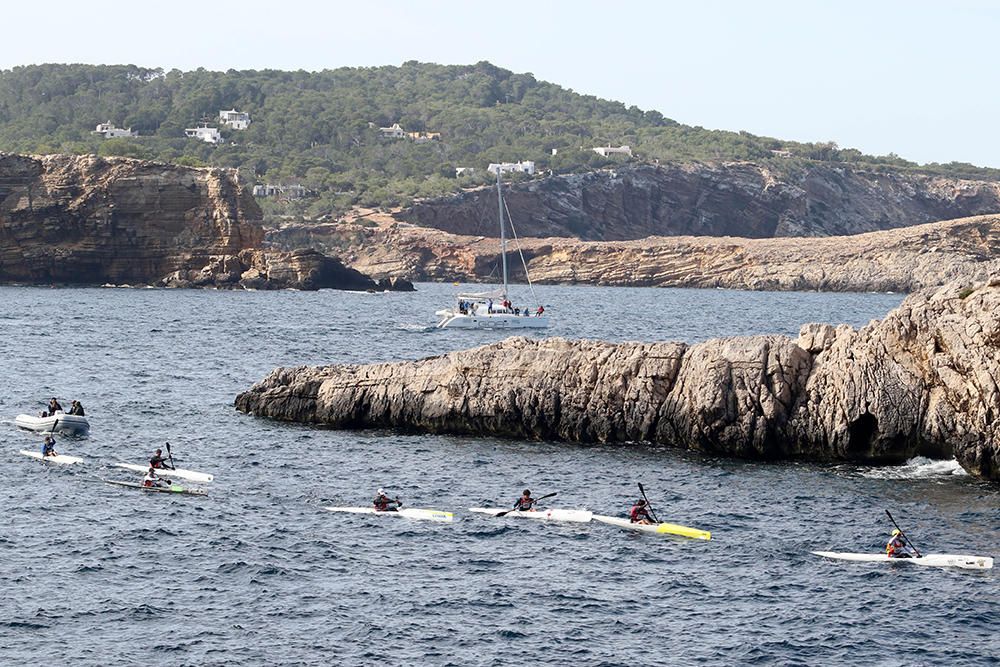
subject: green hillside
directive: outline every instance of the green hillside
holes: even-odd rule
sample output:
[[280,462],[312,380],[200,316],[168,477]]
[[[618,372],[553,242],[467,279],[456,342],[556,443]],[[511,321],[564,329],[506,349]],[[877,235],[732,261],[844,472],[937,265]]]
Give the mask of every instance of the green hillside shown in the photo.
[[[317,72],[251,71],[166,71],[129,66],[55,65],[26,66],[0,72],[0,150],[29,153],[65,152],[122,155],[194,165],[238,166],[248,182],[301,183],[313,192],[306,200],[280,204],[266,202],[265,210],[321,216],[357,203],[366,206],[404,204],[413,198],[445,194],[485,180],[488,162],[534,160],[539,169],[565,173],[618,163],[622,158],[605,159],[588,149],[594,146],[628,144],[641,160],[750,160],[769,163],[781,171],[796,169],[809,160],[861,163],[879,168],[913,170],[975,178],[1000,179],[1000,172],[961,164],[919,166],[895,156],[872,157],[828,143],[802,144],[735,132],[715,131],[678,124],[660,113],[588,96],[483,62],[469,66],[446,66],[408,62],[399,67],[347,68]],[[407,131],[439,132],[441,138],[424,142],[383,137],[378,128],[398,123]],[[215,146],[183,135],[203,119],[221,129],[224,143]],[[218,110],[233,108],[250,113],[252,122],[246,130],[231,130],[218,124]],[[140,132],[139,137],[106,139],[92,133],[96,125],[105,121]],[[455,178],[455,167],[476,167],[476,175]],[[789,150],[794,157],[775,158],[771,150]]]

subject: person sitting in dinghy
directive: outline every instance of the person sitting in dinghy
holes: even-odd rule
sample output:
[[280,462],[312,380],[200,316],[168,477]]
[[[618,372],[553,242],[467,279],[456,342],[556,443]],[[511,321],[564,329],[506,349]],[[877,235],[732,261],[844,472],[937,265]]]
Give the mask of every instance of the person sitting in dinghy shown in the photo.
[[151,466],[143,480],[142,485],[145,487],[165,487],[170,486],[169,482],[158,477],[155,473],[155,469]]
[[635,503],[631,509],[630,508],[629,516],[631,523],[648,524],[653,524],[654,522],[648,511],[647,502],[643,499],[638,499]]
[[401,501],[397,498],[395,499],[391,499],[387,496],[382,488],[379,488],[373,502],[374,507],[376,511],[397,511],[402,505]]
[[50,399],[48,406],[48,416],[55,416],[56,412],[63,412],[62,406],[60,405],[55,397]]
[[910,548],[906,543],[900,530],[895,528],[892,532],[891,537],[886,546],[886,553],[889,558],[912,558],[913,554]]
[[43,457],[56,456],[58,455],[54,448],[55,447],[55,443],[54,439],[51,435],[47,435],[44,439],[41,452]]
[[71,408],[69,414],[79,416],[86,416],[82,405],[78,400],[73,400],[71,403]]
[[514,504],[514,510],[519,511],[534,511],[534,506],[537,501],[531,495],[531,491],[528,489],[524,489],[522,496],[517,499]]
[[162,456],[162,449],[157,448],[153,456],[149,461],[150,468],[169,469],[174,469],[167,458]]

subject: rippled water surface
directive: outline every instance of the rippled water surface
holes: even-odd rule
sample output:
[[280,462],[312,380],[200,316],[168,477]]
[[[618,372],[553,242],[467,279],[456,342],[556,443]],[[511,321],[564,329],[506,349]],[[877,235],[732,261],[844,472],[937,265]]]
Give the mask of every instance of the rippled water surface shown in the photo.
[[[433,330],[433,311],[449,301],[453,286],[420,285],[418,294],[391,294],[0,288],[0,417],[38,411],[50,395],[83,400],[93,427],[91,438],[59,440],[60,450],[87,458],[76,470],[51,466],[17,455],[17,449],[38,447],[39,437],[0,423],[3,527],[0,540],[0,664],[344,665],[995,664],[1000,653],[998,575],[926,568],[828,562],[807,554],[810,549],[877,551],[888,534],[883,508],[890,508],[924,551],[997,555],[1000,532],[1000,493],[943,463],[918,461],[897,469],[753,463],[707,458],[661,448],[575,445],[380,432],[344,432],[257,420],[234,412],[232,398],[276,366],[415,358],[493,341],[497,333]],[[537,289],[556,321],[552,336],[684,341],[764,332],[794,335],[805,321],[864,324],[896,306],[900,296],[545,287]],[[364,504],[381,484],[412,506],[452,509],[511,502],[526,485],[538,495],[558,490],[557,505],[621,514],[636,494],[636,481],[643,482],[661,518],[713,531],[711,543],[636,534],[601,524],[549,525],[459,513],[453,525],[323,512],[322,506]],[[217,474],[206,498],[146,494],[103,484],[99,478],[128,478],[110,467],[112,461],[140,462],[169,440],[179,465]]]

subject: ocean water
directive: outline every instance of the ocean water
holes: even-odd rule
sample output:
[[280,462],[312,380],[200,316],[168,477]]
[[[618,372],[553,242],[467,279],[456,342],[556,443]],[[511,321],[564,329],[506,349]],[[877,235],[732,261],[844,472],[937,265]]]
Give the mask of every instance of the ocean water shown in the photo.
[[[891,530],[883,509],[890,509],[923,552],[1000,555],[1000,490],[957,471],[954,463],[918,459],[894,468],[761,463],[710,458],[653,446],[593,446],[369,431],[347,432],[261,420],[234,412],[233,398],[276,366],[409,359],[487,343],[503,334],[434,330],[434,311],[451,300],[452,285],[419,285],[417,294],[396,294],[0,288],[0,441],[2,529],[0,533],[0,665],[100,665],[744,665],[984,665],[1000,660],[998,575],[912,566],[831,562],[809,555],[809,550],[879,551]],[[549,336],[685,341],[757,333],[795,334],[805,321],[864,324],[900,303],[900,295],[787,293],[542,286],[535,289],[556,322]],[[558,491],[550,505],[621,515],[635,498],[641,481],[661,519],[712,530],[712,542],[638,534],[601,524],[556,524],[491,518],[464,512],[468,506],[509,505],[526,486],[537,495]],[[93,428],[89,439],[58,438],[58,450],[88,459],[73,469],[45,464],[16,454],[40,446],[39,436],[17,430],[10,421],[20,412],[38,412],[52,395],[83,401]],[[207,498],[149,494],[104,484],[101,479],[131,479],[111,462],[140,462],[169,440],[179,466],[215,473]],[[324,505],[366,505],[379,485],[402,497],[408,506],[456,510],[453,524],[324,512]]]

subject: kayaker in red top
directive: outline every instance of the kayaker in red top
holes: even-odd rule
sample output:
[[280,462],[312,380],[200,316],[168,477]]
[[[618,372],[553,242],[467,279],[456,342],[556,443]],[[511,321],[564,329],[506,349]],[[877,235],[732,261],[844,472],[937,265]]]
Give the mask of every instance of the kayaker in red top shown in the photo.
[[912,558],[913,556],[903,537],[902,532],[898,529],[894,529],[886,546],[886,553],[889,558]]
[[390,499],[385,493],[383,489],[379,488],[376,496],[373,501],[373,504],[376,511],[396,511],[402,506],[402,502],[398,498],[394,499]]
[[649,513],[647,507],[647,503],[644,499],[640,499],[635,502],[629,513],[629,516],[631,523],[647,524],[653,524],[654,522]]
[[516,500],[513,507],[517,511],[534,511],[534,505],[537,501],[536,499],[531,497],[531,492],[529,489],[525,489],[521,497]]

